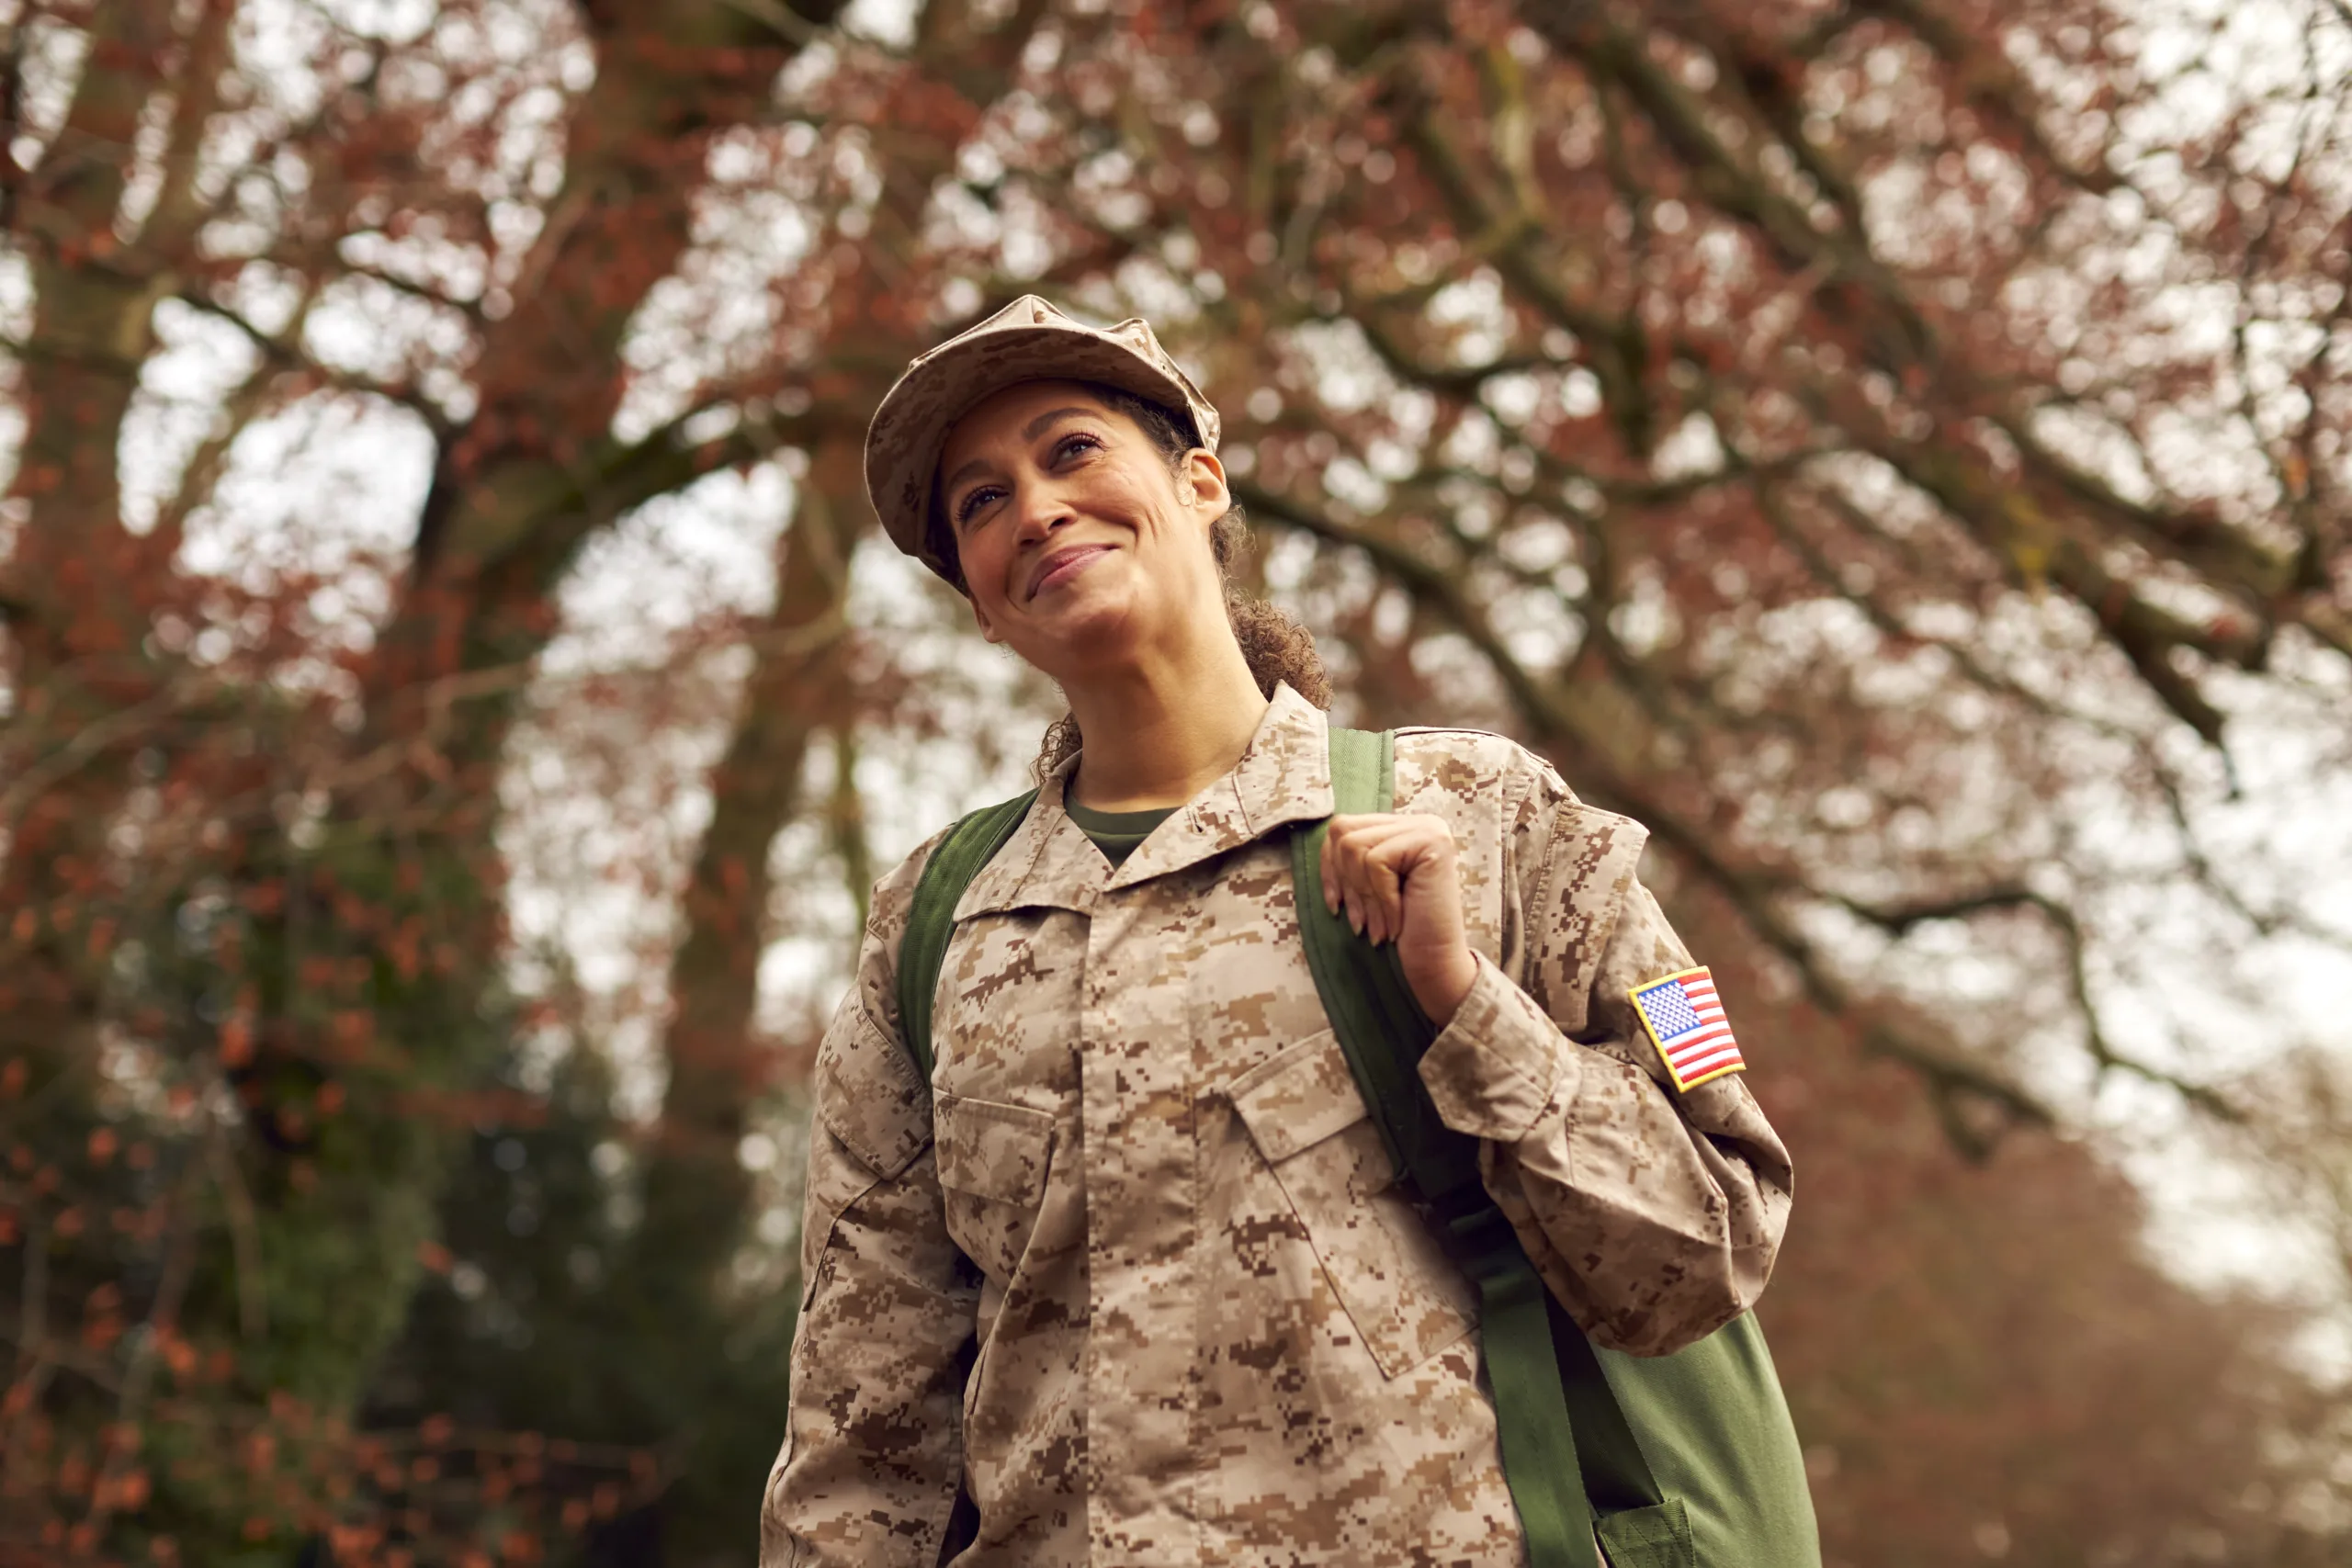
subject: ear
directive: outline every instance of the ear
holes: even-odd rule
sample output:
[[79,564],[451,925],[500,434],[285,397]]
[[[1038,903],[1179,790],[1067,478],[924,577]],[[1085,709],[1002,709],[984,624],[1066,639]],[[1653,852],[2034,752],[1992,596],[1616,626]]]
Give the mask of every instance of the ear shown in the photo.
[[1178,479],[1179,493],[1185,495],[1195,509],[1205,512],[1212,522],[1224,515],[1232,503],[1224,466],[1215,454],[1204,447],[1195,447],[1185,457],[1183,469]]

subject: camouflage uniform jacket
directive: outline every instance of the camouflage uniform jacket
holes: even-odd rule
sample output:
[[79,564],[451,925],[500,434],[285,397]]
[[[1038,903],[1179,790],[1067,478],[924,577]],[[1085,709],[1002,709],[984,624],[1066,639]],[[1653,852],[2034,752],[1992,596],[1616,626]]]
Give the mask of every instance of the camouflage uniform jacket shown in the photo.
[[[785,1440],[764,1495],[762,1566],[934,1564],[960,1479],[979,1506],[982,1533],[962,1564],[1513,1564],[1524,1557],[1475,1335],[1475,1295],[1403,1194],[1309,976],[1295,921],[1286,826],[1330,813],[1325,716],[1283,687],[1236,768],[1170,817],[1114,872],[1060,805],[1067,765],[961,898],[935,1003],[933,1081],[922,1083],[898,1031],[894,961],[927,845],[878,885],[855,983],[820,1048],[802,1247],[803,1290]],[[1597,1342],[1640,1355],[1678,1349],[1746,1309],[1764,1286],[1790,1210],[1790,1161],[1736,1075],[1676,1096],[1626,999],[1628,988],[1691,963],[1634,873],[1645,830],[1581,804],[1544,761],[1496,735],[1425,728],[1397,737],[1396,808],[1442,816],[1458,840],[1477,981],[1420,1068],[1443,1119],[1483,1143],[1484,1176],[1549,1283]]]

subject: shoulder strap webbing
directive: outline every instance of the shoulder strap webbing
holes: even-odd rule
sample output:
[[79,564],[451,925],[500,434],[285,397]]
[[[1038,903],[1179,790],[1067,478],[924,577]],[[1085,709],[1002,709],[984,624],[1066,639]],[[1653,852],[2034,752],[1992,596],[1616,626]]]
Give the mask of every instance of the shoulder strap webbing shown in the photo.
[[[999,852],[1025,818],[1038,792],[1035,788],[1016,797],[971,813],[954,824],[920,873],[901,942],[896,976],[902,1037],[926,1086],[934,1066],[931,1024],[938,979],[955,924],[955,910],[968,885]],[[980,1517],[967,1488],[959,1483],[936,1559],[943,1563],[952,1561],[977,1539]]]
[[[1374,947],[1324,905],[1320,894],[1320,858],[1329,823],[1317,823],[1294,838],[1294,890],[1308,963],[1336,1034],[1399,1171],[1431,1212],[1441,1242],[1479,1288],[1481,1337],[1495,1401],[1506,1479],[1527,1537],[1532,1568],[1596,1568],[1595,1516],[1660,1506],[1664,1499],[1588,1341],[1547,1290],[1479,1176],[1476,1139],[1444,1127],[1417,1070],[1437,1032],[1410,992],[1392,944]],[[1394,801],[1394,735],[1334,728],[1329,734],[1336,813],[1385,812]]]
[[934,1065],[930,1027],[941,965],[953,931],[955,910],[966,887],[1005,843],[1024,818],[1038,792],[1033,789],[1016,797],[974,812],[960,819],[942,840],[919,876],[898,962],[897,976],[901,1031],[922,1078],[928,1083]]

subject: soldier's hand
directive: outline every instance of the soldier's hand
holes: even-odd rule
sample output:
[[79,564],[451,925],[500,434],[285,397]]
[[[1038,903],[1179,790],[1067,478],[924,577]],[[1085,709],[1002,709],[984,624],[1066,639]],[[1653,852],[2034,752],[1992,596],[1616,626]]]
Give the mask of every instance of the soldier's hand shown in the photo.
[[1467,940],[1456,847],[1446,821],[1430,814],[1336,815],[1330,821],[1321,862],[1322,892],[1328,910],[1343,911],[1351,927],[1376,942],[1395,941],[1405,978],[1426,1014],[1442,1028],[1450,1021],[1476,978],[1476,960]]

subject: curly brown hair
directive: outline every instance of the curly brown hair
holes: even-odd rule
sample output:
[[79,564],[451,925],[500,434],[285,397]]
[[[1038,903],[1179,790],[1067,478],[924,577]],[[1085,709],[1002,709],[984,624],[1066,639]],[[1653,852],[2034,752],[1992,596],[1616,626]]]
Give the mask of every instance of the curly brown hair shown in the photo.
[[[1285,682],[1315,706],[1328,710],[1332,697],[1328,673],[1309,631],[1278,606],[1243,592],[1235,581],[1234,570],[1246,554],[1251,537],[1244,510],[1237,502],[1211,527],[1210,545],[1225,590],[1225,606],[1235,638],[1262,694],[1271,698],[1278,683]],[[1121,388],[1082,380],[1078,384],[1101,403],[1134,422],[1162,455],[1173,474],[1200,443],[1189,415]],[[1082,739],[1075,715],[1067,713],[1046,728],[1033,770],[1039,783],[1082,747]],[[953,535],[934,491],[929,525],[933,553],[951,565],[956,562]],[[955,586],[968,593],[958,570]]]

